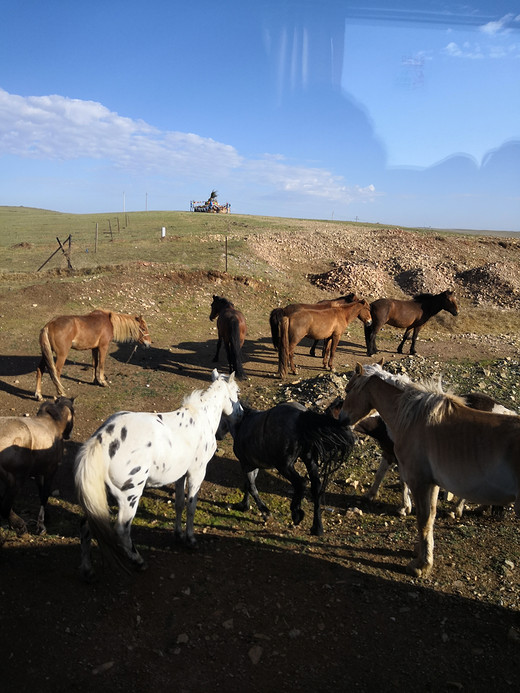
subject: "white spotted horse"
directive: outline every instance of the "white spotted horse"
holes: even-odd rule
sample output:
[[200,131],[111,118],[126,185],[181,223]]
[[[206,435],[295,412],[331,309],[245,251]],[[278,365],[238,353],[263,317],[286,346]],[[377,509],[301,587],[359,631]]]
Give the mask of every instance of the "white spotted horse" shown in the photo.
[[[78,497],[86,516],[81,523],[81,556],[80,575],[90,581],[94,576],[90,553],[91,533],[104,553],[121,567],[147,567],[131,538],[131,525],[145,487],[161,487],[175,482],[175,538],[184,540],[190,547],[196,544],[193,526],[198,493],[206,472],[206,468],[217,447],[215,435],[222,418],[234,423],[242,417],[243,410],[239,400],[239,389],[233,373],[229,376],[219,375],[215,369],[212,375],[213,383],[205,390],[196,390],[186,397],[178,410],[164,413],[154,413],[121,411],[111,416],[80,448],[75,463],[75,481]],[[114,528],[111,524],[107,493],[117,502],[118,512]],[[187,513],[185,533],[182,532],[182,517],[185,501],[185,486],[187,498]]]

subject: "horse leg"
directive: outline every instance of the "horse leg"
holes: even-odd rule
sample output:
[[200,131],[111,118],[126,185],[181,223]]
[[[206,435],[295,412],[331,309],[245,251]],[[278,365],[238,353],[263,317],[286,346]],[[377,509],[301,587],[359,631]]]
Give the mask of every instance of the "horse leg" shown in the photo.
[[213,359],[213,362],[218,362],[220,349],[221,349],[222,340],[220,336],[220,334],[218,337],[216,351],[215,355]]
[[309,457],[304,462],[308,472],[311,484],[311,493],[314,505],[314,510],[313,523],[311,529],[311,534],[317,536],[322,536],[324,532],[322,523],[321,506],[321,502],[324,490],[322,482],[319,476],[319,472],[317,464],[313,459]]
[[46,508],[51,489],[51,485],[55,470],[54,469],[46,475],[40,475],[35,477],[35,479],[38,489],[40,501],[40,507],[37,520],[36,533],[40,535],[46,534],[47,531],[45,525]]
[[98,348],[98,371],[97,380],[98,384],[104,387],[109,386],[107,381],[104,374],[104,369],[105,361],[108,350],[108,343],[106,344],[100,344]]
[[401,484],[402,502],[401,508],[399,508],[398,512],[400,516],[404,517],[411,514],[412,508],[412,503],[411,494],[409,486],[405,482],[401,480]]
[[241,502],[235,505],[235,508],[239,510],[245,511],[249,510],[249,496],[252,496],[265,521],[271,516],[270,510],[261,499],[256,486],[256,480],[259,470],[259,468],[246,473],[246,479],[244,487],[244,496]]
[[304,517],[305,513],[301,508],[301,504],[304,494],[305,485],[304,480],[292,465],[288,465],[285,469],[279,469],[280,473],[290,482],[294,489],[294,493],[290,505],[292,521],[296,525],[300,524]]
[[376,335],[379,330],[381,326],[375,322],[373,318],[372,324],[364,326],[365,339],[367,350],[367,356],[371,356],[377,353],[376,339]]
[[373,501],[377,499],[379,491],[380,486],[384,477],[391,467],[394,461],[389,461],[385,455],[383,454],[382,458],[375,476],[374,482],[368,491],[366,495],[369,501]]
[[46,368],[46,359],[42,356],[36,372],[36,380],[35,397],[38,401],[42,401],[43,399],[41,392],[42,378]]
[[119,509],[114,528],[120,545],[129,560],[134,564],[136,568],[143,570],[147,568],[147,564],[135,546],[131,536],[131,527],[139,502],[140,494],[131,496],[131,500],[122,494],[116,497]]
[[309,355],[314,358],[316,355],[316,350],[318,343],[319,340],[314,340],[309,352]]
[[416,511],[418,534],[418,541],[416,549],[416,557],[407,565],[407,571],[416,577],[427,577],[431,571],[433,564],[433,552],[434,546],[433,529],[435,520],[439,486],[432,484],[423,484],[414,488],[412,492],[416,507]]
[[[402,353],[405,343],[409,336],[411,331],[412,331],[412,328],[407,328],[404,333],[402,340],[397,348],[397,353],[402,354]],[[412,342],[413,346],[414,344],[414,339]],[[412,354],[412,350],[411,349],[410,354]]]
[[327,348],[329,350],[328,359],[328,366],[327,363],[327,350],[325,352],[323,360],[323,367],[332,371],[333,369],[333,361],[340,337],[340,334],[334,333],[328,340]]
[[3,496],[0,500],[0,516],[1,516],[7,519],[9,527],[16,532],[17,536],[21,536],[27,532],[27,526],[23,519],[21,518],[13,511],[12,506],[14,499],[19,489],[16,483],[11,486],[6,486],[6,488]]
[[179,542],[184,540],[184,535],[182,529],[182,519],[185,503],[185,490],[186,474],[175,482],[175,519],[174,540]]
[[[66,394],[60,380],[63,367],[64,366],[67,354],[65,353],[61,354],[57,354],[55,364],[55,369],[56,373],[55,378],[56,379],[52,378],[56,387],[57,388],[58,396],[65,396]],[[52,372],[50,376],[52,377]]]
[[225,346],[228,363],[229,373],[236,372],[237,368],[236,362],[236,358],[234,356],[230,343],[226,340]]
[[206,468],[204,465],[201,469],[197,469],[194,475],[188,473],[187,477],[188,481],[187,485],[186,534],[186,543],[188,547],[195,548],[197,543],[194,533],[194,519],[198,497],[198,494],[205,475]]
[[410,355],[416,355],[416,351],[415,346],[417,337],[420,330],[420,326],[419,326],[415,328],[414,327],[411,343],[410,351]]
[[95,573],[92,565],[91,556],[91,544],[92,536],[88,522],[86,517],[82,517],[80,524],[80,536],[81,556],[81,560],[79,568],[80,577],[87,582],[92,582],[95,578]]
[[292,375],[297,375],[298,372],[294,362],[294,353],[296,346],[296,344],[290,344],[289,347],[289,363]]

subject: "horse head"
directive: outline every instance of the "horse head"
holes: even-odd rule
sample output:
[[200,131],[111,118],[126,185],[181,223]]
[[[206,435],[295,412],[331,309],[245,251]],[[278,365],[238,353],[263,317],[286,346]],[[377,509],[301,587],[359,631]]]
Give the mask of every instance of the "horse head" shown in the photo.
[[354,373],[347,384],[343,404],[338,417],[340,421],[354,425],[374,410],[365,391],[364,393],[364,387],[370,376],[366,374],[362,365],[357,363]]
[[146,322],[141,315],[134,317],[138,325],[139,332],[138,343],[148,347],[151,345],[151,339]]
[[372,318],[370,308],[370,304],[364,299],[358,299],[358,301],[360,308],[358,315],[359,319],[367,326],[370,326],[372,323]]
[[212,374],[212,381],[214,382],[218,381],[224,383],[226,387],[227,400],[224,396],[224,403],[222,411],[222,415],[227,418],[230,425],[231,426],[237,423],[242,419],[244,412],[239,399],[239,387],[234,372],[229,375],[221,374],[218,373],[217,369],[213,369]]
[[458,314],[458,306],[455,299],[453,290],[447,290],[442,293],[443,301],[443,309],[455,316],[459,315]]

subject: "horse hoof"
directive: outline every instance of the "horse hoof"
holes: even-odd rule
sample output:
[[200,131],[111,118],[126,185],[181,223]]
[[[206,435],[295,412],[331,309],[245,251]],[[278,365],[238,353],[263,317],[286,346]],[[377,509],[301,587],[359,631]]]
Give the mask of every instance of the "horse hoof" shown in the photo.
[[300,524],[304,517],[304,511],[300,509],[296,510],[293,510],[291,514],[292,516],[293,524],[296,526]]
[[316,536],[323,536],[324,532],[323,528],[321,527],[314,527],[314,525],[311,529],[311,535]]

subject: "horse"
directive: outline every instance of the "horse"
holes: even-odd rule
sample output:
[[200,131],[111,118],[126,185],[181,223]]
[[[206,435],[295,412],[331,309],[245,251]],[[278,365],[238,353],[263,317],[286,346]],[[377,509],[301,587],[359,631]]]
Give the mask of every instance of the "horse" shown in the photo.
[[427,577],[433,568],[433,532],[439,487],[471,502],[488,505],[514,505],[516,513],[520,515],[520,417],[481,411],[467,407],[461,397],[444,393],[438,386],[425,384],[410,384],[403,389],[374,375],[368,375],[361,364],[357,364],[355,371],[347,385],[345,399],[338,419],[355,423],[376,409],[384,421],[394,444],[394,449],[402,478],[409,486],[416,508],[418,539],[415,558],[407,565],[407,571],[416,577]]
[[[242,416],[243,411],[239,399],[239,389],[233,374],[226,376],[220,375],[215,368],[212,374],[212,384],[205,390],[196,390],[186,397],[178,410],[164,413],[154,413],[122,411],[111,415],[79,449],[74,466],[74,480],[79,501],[85,514],[80,527],[81,549],[80,575],[89,582],[94,576],[90,552],[91,534],[96,539],[104,554],[117,565],[126,569],[130,566],[143,569],[147,566],[131,539],[131,525],[145,486],[161,487],[175,482],[175,539],[182,540],[190,547],[196,546],[193,526],[198,494],[206,472],[206,468],[216,449],[216,432],[222,416],[234,423]],[[118,512],[115,527],[111,526],[107,492],[117,502]],[[185,532],[182,531],[182,517],[185,501],[185,485],[187,489],[187,515]]]
[[[35,396],[37,400],[42,400],[41,389],[42,376],[47,369],[60,397],[66,393],[60,381],[61,372],[70,348],[77,350],[92,350],[93,383],[103,386],[108,386],[104,373],[104,364],[110,341],[123,342],[135,341],[148,347],[151,343],[147,325],[142,316],[124,314],[101,309],[97,309],[88,314],[79,316],[75,315],[58,316],[47,323],[40,332],[39,341],[42,355],[37,371]],[[56,363],[52,355],[56,354]]]
[[37,535],[46,533],[45,518],[47,502],[51,491],[51,486],[57,467],[61,464],[63,455],[63,440],[69,438],[74,424],[74,412],[73,399],[61,397],[54,402],[44,402],[40,407],[35,417],[0,417],[0,515],[7,519],[9,526],[20,536],[27,532],[27,526],[23,519],[16,514],[12,508],[15,497],[29,477],[34,477],[39,491],[40,505],[36,528]]
[[[288,316],[301,309],[310,308],[308,309],[319,308],[328,308],[335,305],[341,305],[359,300],[359,297],[354,293],[332,299],[325,299],[313,304],[306,304],[302,303],[290,304],[283,308],[279,307],[272,310],[269,318],[272,340],[274,349],[278,351],[280,324],[283,316]],[[319,340],[315,340],[310,350],[310,355],[314,357],[317,344]]]
[[237,379],[243,379],[244,375],[242,363],[241,349],[244,343],[247,330],[246,321],[242,312],[234,307],[234,304],[226,298],[214,295],[211,306],[211,312],[209,318],[212,322],[217,317],[217,324],[218,338],[216,352],[213,362],[218,362],[220,349],[223,341],[226,351],[230,373],[234,372]]
[[[388,432],[387,426],[379,414],[375,412],[357,422],[353,428],[354,432],[361,435],[370,437],[377,442],[381,450],[382,457],[373,482],[366,495],[368,500],[372,501],[377,499],[382,481],[387,473],[391,468],[399,466],[394,450],[394,443]],[[489,396],[483,393],[468,393],[461,396],[467,406],[478,410],[517,416],[516,412],[505,407]],[[365,375],[375,375],[403,389],[412,382],[406,374],[392,374],[382,368],[383,360],[378,363],[365,365]],[[410,491],[406,483],[401,480],[402,502],[397,514],[404,516],[409,515],[412,510]],[[337,418],[344,400],[338,397],[329,405],[326,412]],[[454,515],[458,518],[462,517],[465,503],[465,499],[459,499],[455,506]]]
[[[318,536],[323,534],[321,503],[329,477],[349,455],[354,445],[354,437],[349,427],[326,415],[314,412],[297,403],[285,402],[263,411],[244,407],[244,417],[236,424],[228,427],[233,438],[233,449],[245,476],[244,497],[236,508],[243,511],[249,510],[249,496],[253,497],[265,521],[270,517],[270,511],[260,497],[255,482],[259,469],[275,469],[292,484],[294,491],[290,506],[293,523],[299,525],[304,516],[301,504],[305,488],[304,480],[294,467],[297,460],[301,459],[307,470],[310,479],[314,510],[311,534]],[[220,437],[226,432],[221,430]]]
[[302,308],[289,315],[284,315],[280,323],[278,352],[279,356],[279,364],[278,375],[282,378],[286,377],[289,364],[293,374],[297,373],[294,361],[294,350],[298,343],[306,336],[319,340],[324,338],[325,342],[323,357],[323,365],[325,369],[333,370],[333,360],[339,340],[349,323],[357,317],[366,325],[372,321],[368,302],[362,298],[349,303],[323,308]]
[[410,351],[411,356],[416,354],[415,344],[419,331],[426,322],[442,310],[446,311],[455,316],[458,316],[458,307],[452,290],[446,290],[438,294],[423,293],[415,295],[412,300],[401,300],[386,298],[378,299],[370,304],[370,310],[372,317],[372,323],[365,326],[365,336],[367,355],[371,356],[377,353],[376,340],[376,335],[385,324],[406,329],[397,350],[401,354],[406,341],[412,331]]

